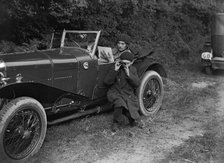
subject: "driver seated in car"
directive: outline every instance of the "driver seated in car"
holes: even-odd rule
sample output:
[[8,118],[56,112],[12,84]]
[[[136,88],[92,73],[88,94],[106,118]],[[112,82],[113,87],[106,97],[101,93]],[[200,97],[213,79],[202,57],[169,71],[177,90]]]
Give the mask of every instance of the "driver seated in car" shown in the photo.
[[125,52],[124,52],[119,56],[119,60],[115,61],[115,66],[112,66],[109,72],[106,76],[104,80],[104,83],[110,87],[107,93],[107,97],[109,102],[111,102],[114,108],[113,119],[112,131],[115,132],[118,130],[121,125],[125,125],[129,124],[133,126],[137,126],[141,128],[143,128],[144,124],[140,119],[138,98],[135,93],[135,89],[139,86],[140,82],[140,80],[138,76],[136,68],[132,65],[134,57],[134,56],[135,55],[128,51]]

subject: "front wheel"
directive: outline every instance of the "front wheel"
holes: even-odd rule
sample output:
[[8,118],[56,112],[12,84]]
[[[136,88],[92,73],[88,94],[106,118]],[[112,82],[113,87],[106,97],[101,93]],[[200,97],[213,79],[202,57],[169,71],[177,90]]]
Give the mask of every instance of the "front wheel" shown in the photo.
[[27,97],[21,97],[11,101],[3,107],[3,108],[0,112],[0,159],[3,162],[23,162],[29,157],[36,153],[41,147],[45,137],[46,133],[47,123],[46,114],[43,107],[39,102],[34,99]]
[[141,81],[141,83],[138,89],[138,98],[140,107],[140,111],[143,115],[148,116],[153,116],[157,113],[160,108],[161,107],[164,93],[163,82],[161,77],[157,72],[153,71],[147,71],[144,75]]

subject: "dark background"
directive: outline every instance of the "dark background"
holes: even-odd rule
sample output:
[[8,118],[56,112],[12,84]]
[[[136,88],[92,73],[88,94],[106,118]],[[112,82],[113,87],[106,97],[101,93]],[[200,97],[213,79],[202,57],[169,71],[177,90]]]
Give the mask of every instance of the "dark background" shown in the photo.
[[53,31],[66,29],[77,30],[102,30],[101,44],[109,46],[113,46],[116,39],[116,35],[120,33],[125,33],[131,36],[132,40],[132,44],[135,48],[143,51],[147,51],[151,49],[155,49],[161,53],[157,53],[163,62],[176,63],[180,58],[191,62],[198,59],[204,42],[210,39],[210,28],[211,16],[213,13],[222,11],[222,2],[217,0],[165,0],[125,0],[121,1],[115,0],[9,0],[0,0],[0,52],[4,54],[10,52],[32,50],[47,48]]

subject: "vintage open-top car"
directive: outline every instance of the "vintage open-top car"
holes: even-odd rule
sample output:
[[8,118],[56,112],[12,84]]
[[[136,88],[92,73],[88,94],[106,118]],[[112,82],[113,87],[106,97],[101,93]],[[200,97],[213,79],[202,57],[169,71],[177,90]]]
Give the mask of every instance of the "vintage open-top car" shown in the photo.
[[[40,148],[45,138],[47,126],[89,114],[102,112],[112,108],[108,103],[106,97],[107,87],[103,84],[104,77],[107,73],[110,66],[114,66],[114,62],[102,63],[98,53],[98,44],[100,37],[100,31],[72,31],[64,30],[58,39],[57,34],[53,35],[49,50],[7,54],[0,57],[0,145],[0,162],[22,162],[37,152]],[[166,73],[162,65],[153,58],[150,51],[147,55],[137,55],[133,64],[137,69],[138,74],[141,78],[141,84],[136,92],[139,100],[141,114],[147,116],[152,116],[158,111],[161,106],[163,97],[163,84],[162,77],[166,77]]]

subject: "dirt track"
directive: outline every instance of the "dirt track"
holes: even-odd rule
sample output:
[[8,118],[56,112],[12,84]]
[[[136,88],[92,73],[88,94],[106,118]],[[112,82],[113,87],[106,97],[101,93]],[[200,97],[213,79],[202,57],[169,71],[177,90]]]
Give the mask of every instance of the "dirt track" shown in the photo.
[[[75,120],[71,122],[51,127],[48,130],[45,142],[39,153],[28,161],[42,163],[47,162],[51,163],[72,162],[93,162],[97,163],[114,162],[128,163],[133,162],[159,162],[163,163],[168,162],[224,162],[224,142],[222,141],[224,128],[224,74],[218,73],[211,77],[203,74],[197,69],[191,67],[184,71],[179,71],[171,72],[165,84],[165,97],[162,109],[156,118],[152,120],[146,117],[144,119],[147,125],[145,129],[127,127],[114,134],[111,133],[110,128],[112,117],[111,113]],[[201,144],[199,140],[208,141],[209,145],[205,143]],[[206,135],[211,135],[207,139]]]

